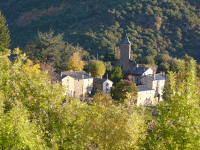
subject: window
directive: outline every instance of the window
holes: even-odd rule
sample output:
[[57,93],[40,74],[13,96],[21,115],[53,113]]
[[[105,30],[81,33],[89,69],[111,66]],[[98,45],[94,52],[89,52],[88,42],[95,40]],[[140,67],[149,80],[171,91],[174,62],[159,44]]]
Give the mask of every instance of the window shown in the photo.
[[79,84],[77,84],[78,89],[79,88]]
[[67,89],[69,89],[69,85],[67,85]]
[[69,79],[67,79],[67,84],[69,81]]

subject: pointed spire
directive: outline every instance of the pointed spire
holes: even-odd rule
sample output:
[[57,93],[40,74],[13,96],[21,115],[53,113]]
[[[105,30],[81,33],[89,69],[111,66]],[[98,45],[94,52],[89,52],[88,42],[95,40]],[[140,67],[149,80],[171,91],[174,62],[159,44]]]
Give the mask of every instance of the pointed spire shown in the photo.
[[129,38],[127,37],[127,33],[126,36],[123,42],[123,44],[130,44]]

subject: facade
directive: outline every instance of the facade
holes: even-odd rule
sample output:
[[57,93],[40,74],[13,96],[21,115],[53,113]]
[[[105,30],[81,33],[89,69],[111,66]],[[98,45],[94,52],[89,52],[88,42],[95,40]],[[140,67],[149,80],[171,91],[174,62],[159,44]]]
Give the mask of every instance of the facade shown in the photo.
[[140,83],[141,79],[142,78],[148,75],[152,75],[153,74],[153,70],[151,68],[145,67],[138,67],[138,65],[135,66],[137,67],[133,67],[135,68],[131,70],[126,72],[125,78],[126,77],[128,77],[128,75],[132,75],[135,79],[135,83]]
[[164,73],[160,72],[162,73],[157,74],[153,74],[152,76],[149,75],[142,78],[141,79],[141,83],[146,87],[154,90],[155,92],[155,97],[158,97],[158,101],[162,101],[163,99],[162,100],[163,91],[165,83],[165,81],[167,77]]
[[138,91],[137,106],[153,106],[157,104],[157,102],[154,98],[155,92],[153,89],[148,88],[144,86],[137,86],[137,87],[139,91]]
[[107,79],[98,78],[94,78],[93,82],[93,86],[96,91],[98,89],[103,91],[103,94],[111,93],[111,91],[113,83],[111,80]]
[[93,88],[93,77],[90,77],[92,76],[86,73],[87,72],[82,71],[76,72],[78,71],[71,71],[73,70],[69,71],[61,72],[60,75],[62,81],[62,85],[66,87],[66,90],[65,95],[68,95],[72,97],[79,98],[84,95],[88,90],[89,94]]

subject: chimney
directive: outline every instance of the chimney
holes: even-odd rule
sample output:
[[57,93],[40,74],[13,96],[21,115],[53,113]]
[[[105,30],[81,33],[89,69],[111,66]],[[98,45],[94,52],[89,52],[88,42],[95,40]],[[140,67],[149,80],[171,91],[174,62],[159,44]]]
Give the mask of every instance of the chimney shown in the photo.
[[70,72],[73,72],[73,70],[70,70]]
[[102,79],[102,76],[99,77]]
[[153,71],[153,78],[155,81],[155,73]]
[[108,73],[107,75],[107,81],[108,79]]
[[84,73],[82,76],[82,79],[84,79]]
[[91,74],[89,71],[89,76],[90,78]]
[[61,78],[62,76],[62,71],[61,73]]

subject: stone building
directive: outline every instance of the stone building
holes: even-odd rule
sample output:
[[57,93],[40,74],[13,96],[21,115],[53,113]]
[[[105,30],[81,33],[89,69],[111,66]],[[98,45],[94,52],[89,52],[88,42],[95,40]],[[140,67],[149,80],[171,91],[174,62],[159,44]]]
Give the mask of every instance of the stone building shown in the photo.
[[127,38],[127,34],[123,42],[120,47],[120,58],[115,61],[111,63],[115,69],[116,66],[120,66],[121,67],[123,71],[127,71],[132,69],[136,66],[136,62],[134,60],[130,60],[131,44],[128,37]]
[[125,79],[126,78],[130,75],[134,77],[135,79],[135,83],[140,83],[140,79],[144,77],[144,76],[151,75],[154,73],[152,69],[148,67],[138,67],[138,64],[135,65],[137,66],[133,68],[135,69],[129,70],[127,71],[125,75]]
[[155,91],[152,89],[148,88],[144,86],[137,86],[137,87],[139,91],[138,91],[137,106],[153,106],[157,104],[157,102],[155,98],[154,99]]
[[162,72],[158,74],[155,74],[155,73],[151,76],[152,75],[145,76],[142,78],[141,79],[141,83],[146,87],[154,90],[155,92],[155,96],[154,94],[155,99],[157,96],[158,100],[158,101],[162,101],[163,99],[162,100],[163,91],[165,83],[165,81],[167,77],[165,74],[166,73],[162,73]]
[[103,91],[103,94],[111,93],[111,89],[112,89],[113,82],[107,78],[108,79],[105,79],[101,77],[102,78],[94,78],[93,81],[93,87],[96,91],[98,89]]
[[89,74],[84,71],[75,71],[69,70],[71,71],[67,71],[59,73],[60,77],[61,77],[62,85],[66,87],[66,91],[65,95],[68,95],[72,97],[79,98],[84,95],[88,90],[89,94],[93,88],[93,77]]

